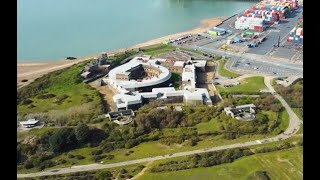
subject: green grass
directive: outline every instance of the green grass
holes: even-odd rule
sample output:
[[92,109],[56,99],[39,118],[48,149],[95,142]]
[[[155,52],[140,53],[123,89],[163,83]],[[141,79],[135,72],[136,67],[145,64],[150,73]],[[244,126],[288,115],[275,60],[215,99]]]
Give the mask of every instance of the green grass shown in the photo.
[[[295,148],[267,153],[262,154],[258,154],[246,157],[243,157],[231,163],[224,164],[206,168],[198,168],[192,169],[173,172],[149,173],[151,172],[147,170],[138,180],[150,180],[154,179],[161,180],[174,180],[178,179],[191,180],[198,180],[217,179],[221,180],[226,179],[226,180],[233,179],[241,179],[245,180],[253,173],[256,171],[267,171],[268,176],[272,179],[302,179],[303,167],[303,147],[295,147]],[[170,161],[174,159],[169,160],[157,161],[157,164],[161,162]]]
[[181,73],[173,72],[172,73],[171,79],[174,83],[172,84],[174,84],[174,88],[177,89],[179,89],[182,79],[181,78]]
[[248,93],[259,93],[260,90],[265,89],[266,89],[266,87],[264,83],[264,78],[260,76],[255,76],[253,77],[249,77],[239,82],[242,84],[235,86],[226,88],[219,86],[217,86],[218,89],[220,93],[235,93],[239,94]]
[[[23,105],[21,104],[17,105],[17,112],[19,116],[24,116],[31,113],[45,113],[54,111],[58,111],[62,113],[72,107],[78,107],[82,106],[86,103],[96,107],[90,113],[99,113],[102,108],[101,99],[97,91],[86,84],[81,82],[80,74],[83,67],[85,63],[79,63],[81,64],[74,65],[68,68],[50,73],[40,78],[39,78],[29,85],[22,88],[18,91],[20,99],[28,99],[32,100],[35,107],[29,107],[29,105]],[[51,93],[57,96],[47,99],[38,99],[37,96],[43,94],[48,94]],[[60,104],[55,102],[58,97],[63,95],[69,96]],[[91,102],[87,101],[89,98]]]
[[209,133],[210,132],[219,131],[219,127],[225,123],[219,122],[217,120],[213,119],[208,122],[203,122],[196,125],[196,127],[198,131],[199,134]]
[[280,129],[284,131],[288,128],[289,124],[289,116],[287,112],[288,111],[282,111],[281,113],[280,111],[280,116],[281,122],[279,126]]
[[234,78],[239,76],[239,75],[235,73],[225,69],[226,60],[224,59],[217,62],[219,63],[218,68],[219,75],[226,77]]
[[303,134],[303,125],[300,125],[300,127],[297,133],[298,134]]
[[292,108],[292,109],[296,115],[297,115],[300,120],[303,120],[303,116],[302,116],[300,108]]
[[[271,135],[268,136],[264,135],[246,135],[236,139],[230,140],[223,139],[220,135],[212,137],[209,137],[201,141],[195,146],[186,146],[175,144],[168,146],[162,144],[156,141],[142,143],[130,149],[119,149],[105,154],[110,154],[114,155],[114,158],[110,160],[102,159],[106,163],[112,163],[145,158],[152,156],[156,156],[175,153],[180,152],[212,147],[249,141],[262,138],[270,137]],[[76,155],[81,155],[86,158],[82,160],[72,159],[68,159],[67,154],[62,154],[52,159],[54,160],[63,159],[67,160],[67,163],[53,167],[53,168],[62,167],[68,167],[72,166],[71,163],[74,163],[74,165],[81,165],[93,163],[91,152],[98,148],[95,147],[91,148],[82,148],[70,151],[71,154]],[[135,152],[127,156],[124,154],[131,150]],[[170,133],[170,128],[165,132]],[[32,168],[30,171],[34,171]],[[23,170],[27,172],[29,170]],[[172,133],[176,132],[171,132]]]
[[151,55],[152,56],[156,56],[160,54],[168,52],[173,50],[177,48],[174,47],[169,45],[161,44],[155,44],[157,45],[153,45],[146,47],[141,48],[142,51],[143,49],[143,54]]

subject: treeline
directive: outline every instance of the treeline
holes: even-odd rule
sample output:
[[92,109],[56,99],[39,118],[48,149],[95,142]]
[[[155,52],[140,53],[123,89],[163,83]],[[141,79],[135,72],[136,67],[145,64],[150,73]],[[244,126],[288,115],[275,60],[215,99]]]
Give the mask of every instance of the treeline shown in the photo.
[[302,117],[303,115],[303,79],[298,79],[298,80],[289,86],[287,87],[285,87],[281,85],[275,85],[275,88],[278,93],[285,99],[292,108],[299,108],[301,112]]
[[280,150],[287,149],[297,146],[303,146],[303,140],[300,141],[295,144],[286,142],[285,142],[277,146],[269,147],[265,147],[257,148],[255,151],[255,153],[264,153],[276,151]]
[[297,146],[301,146],[304,144],[300,140],[297,144],[289,143],[290,142],[285,142],[277,146],[271,147],[261,147],[254,150],[256,151],[252,151],[248,148],[239,148],[229,149],[211,152],[208,152],[200,154],[191,155],[181,160],[175,161],[169,161],[165,163],[161,163],[151,168],[150,170],[152,173],[165,172],[176,171],[195,168],[202,167],[209,167],[226,163],[230,163],[237,159],[245,156],[249,156],[253,155],[257,153],[265,153],[275,151],[292,148]]
[[[98,143],[102,141],[105,137],[105,133],[101,130],[95,129],[90,129],[86,124],[80,123],[77,127],[73,128],[63,128],[53,131],[49,131],[42,136],[32,140],[31,142],[17,142],[17,163],[23,163],[25,169],[36,168],[40,170],[54,166],[60,164],[66,163],[65,161],[61,161],[57,162],[50,160],[60,154],[83,146],[92,143]],[[70,155],[70,159],[72,158],[83,159],[83,156],[76,156]]]
[[[90,171],[77,172],[75,173],[65,174],[46,176],[42,176],[38,178],[36,178],[40,180],[55,179],[74,180],[110,180],[114,179],[123,180],[132,178],[134,173],[136,174],[137,173],[141,171],[145,166],[141,165],[138,165],[138,166],[126,169],[124,168],[117,170],[112,171],[108,170]],[[25,180],[35,180],[37,179],[35,178],[25,178]]]
[[151,173],[160,172],[176,171],[195,168],[202,167],[209,167],[225,163],[229,163],[234,161],[234,160],[244,156],[248,156],[254,154],[247,148],[236,148],[234,149],[230,149],[212,152],[209,152],[201,154],[197,154],[189,156],[187,159],[176,161],[170,161],[165,163],[161,163],[158,165],[150,169]]

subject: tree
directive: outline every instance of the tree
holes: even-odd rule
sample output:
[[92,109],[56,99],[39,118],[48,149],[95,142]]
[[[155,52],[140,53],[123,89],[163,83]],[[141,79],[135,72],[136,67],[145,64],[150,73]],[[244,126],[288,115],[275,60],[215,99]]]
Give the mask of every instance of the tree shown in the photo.
[[20,150],[17,150],[17,163],[19,163],[21,159],[21,154]]
[[85,124],[83,123],[79,123],[75,129],[75,136],[79,143],[86,143],[88,140],[90,133],[89,127]]
[[72,149],[76,146],[77,140],[75,137],[73,130],[69,128],[63,128],[58,130],[49,138],[49,142],[50,148],[51,150],[56,153],[60,152],[64,152],[68,150]]

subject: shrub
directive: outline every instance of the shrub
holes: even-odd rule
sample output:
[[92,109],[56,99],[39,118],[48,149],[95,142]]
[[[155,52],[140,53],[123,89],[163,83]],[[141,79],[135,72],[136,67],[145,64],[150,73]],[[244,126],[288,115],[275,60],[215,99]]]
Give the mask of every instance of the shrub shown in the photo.
[[98,162],[102,159],[107,157],[107,155],[96,155],[95,157],[94,155],[92,159],[96,162]]
[[67,95],[60,95],[62,96],[57,96],[56,98],[56,102],[55,100],[54,103],[59,105],[63,103],[69,96]]
[[127,170],[126,169],[122,169],[118,172],[121,174],[126,174],[127,172]]
[[90,153],[93,155],[99,155],[103,153],[102,150],[98,149],[100,150],[94,150]]
[[70,159],[71,159],[75,157],[73,154],[70,153],[66,156]]
[[54,132],[52,136],[49,138],[49,142],[50,148],[53,152],[65,152],[65,151],[73,149],[77,144],[77,141],[74,134],[73,129],[67,128],[63,128]]
[[78,141],[78,142],[82,143],[86,143],[88,141],[90,133],[89,127],[85,124],[84,123],[80,123],[80,125],[79,123],[75,129],[75,136]]
[[29,99],[26,99],[22,101],[21,104],[24,105],[28,105],[32,103],[33,103],[33,101]]
[[50,94],[46,94],[38,95],[37,98],[40,99],[49,99],[55,97],[56,97],[56,95],[51,93]]
[[26,169],[30,169],[34,167],[33,163],[31,161],[27,160],[26,162],[25,160],[24,167]]
[[65,164],[67,161],[64,159],[59,159],[58,162],[60,164]]
[[76,159],[80,160],[85,159],[85,157],[81,155],[76,155],[76,157],[75,155]]

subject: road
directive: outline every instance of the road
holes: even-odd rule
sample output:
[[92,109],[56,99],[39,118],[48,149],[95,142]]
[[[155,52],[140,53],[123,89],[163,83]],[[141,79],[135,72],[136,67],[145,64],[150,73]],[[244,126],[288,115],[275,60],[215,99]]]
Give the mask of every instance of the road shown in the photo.
[[[189,49],[197,50],[218,55],[228,57],[229,59],[227,63],[227,68],[238,72],[247,73],[251,73],[255,72],[264,75],[273,75],[275,71],[277,75],[284,76],[289,76],[293,75],[298,76],[303,76],[303,65],[301,62],[297,62],[289,61],[286,59],[270,57],[267,56],[248,53],[233,53],[217,49],[197,46],[196,45]],[[247,63],[251,63],[251,66],[247,66],[243,65],[236,68],[234,65],[237,61],[243,64]],[[256,66],[260,68],[256,70],[254,68]]]
[[243,147],[262,144],[272,142],[283,140],[288,138],[292,136],[299,130],[300,126],[300,120],[292,110],[287,103],[280,95],[276,94],[274,89],[271,84],[271,79],[274,77],[265,76],[265,83],[268,88],[281,103],[287,111],[289,115],[289,125],[285,132],[274,137],[270,138],[255,140],[242,143],[238,143],[227,145],[190,151],[182,152],[160,156],[157,156],[128,161],[106,164],[92,164],[86,165],[74,166],[67,168],[59,168],[35,173],[25,174],[17,174],[18,179],[19,178],[33,177],[46,176],[60,174],[72,173],[84,171],[96,170],[108,168],[112,168],[121,166],[125,166],[140,163],[144,163],[159,160],[167,159],[171,158],[191,155],[200,153],[209,152],[227,149]]

